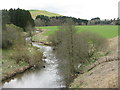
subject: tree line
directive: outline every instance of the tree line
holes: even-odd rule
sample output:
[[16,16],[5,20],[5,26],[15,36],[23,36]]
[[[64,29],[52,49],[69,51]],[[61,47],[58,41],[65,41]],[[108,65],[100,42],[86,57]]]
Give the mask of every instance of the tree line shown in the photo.
[[17,8],[19,9],[12,9],[12,8],[8,10],[3,9],[5,10],[2,10],[2,23],[3,29],[1,30],[5,30],[5,25],[8,24],[13,24],[19,27],[23,28],[24,31],[26,31],[26,27],[30,24],[30,25],[34,26],[34,20],[33,20],[31,15],[29,11],[27,10]]
[[62,25],[62,24],[67,22],[68,19],[72,19],[74,23],[74,25],[84,25],[82,24],[87,25],[88,21],[88,20],[77,18],[66,16],[58,16],[50,17],[42,15],[38,15],[37,17],[36,15],[35,24],[37,26],[58,26]]
[[68,19],[72,19],[75,26],[76,25],[120,25],[120,19],[119,18],[115,19],[115,18],[110,20],[104,19],[106,20],[102,20],[98,17],[93,18],[90,20],[82,19],[73,17],[65,16],[56,16],[50,17],[42,15],[37,15],[35,19],[35,25],[38,26],[60,26],[65,23],[66,23]]
[[23,9],[19,9],[18,7],[18,9],[2,10],[2,42],[0,46],[3,48],[9,48],[14,45],[14,40],[15,42],[16,38],[24,38],[25,40],[25,37],[19,37],[18,33],[21,34],[23,34],[23,31],[31,33],[32,30],[34,25],[34,20],[32,18],[30,13],[29,12],[29,11]]
[[120,19],[118,17],[117,19],[115,18],[110,20],[104,19],[106,20],[102,20],[98,17],[94,18],[92,18],[92,19],[88,21],[88,25],[120,25]]
[[[10,50],[11,52],[11,54],[7,56],[5,55],[3,55],[9,59],[9,60],[13,60],[17,62],[15,63],[18,64],[21,62],[25,62],[31,66],[35,65],[38,66],[41,64],[43,54],[41,53],[43,52],[38,51],[37,48],[34,47],[30,45],[30,44],[26,39],[27,37],[31,37],[32,35],[33,29],[34,29],[33,25],[34,27],[34,21],[31,16],[31,15],[28,10],[21,9],[17,8],[19,9],[2,10],[2,34],[1,32],[2,36],[2,43],[0,43],[0,48],[3,50]],[[2,62],[4,63],[4,58]]]

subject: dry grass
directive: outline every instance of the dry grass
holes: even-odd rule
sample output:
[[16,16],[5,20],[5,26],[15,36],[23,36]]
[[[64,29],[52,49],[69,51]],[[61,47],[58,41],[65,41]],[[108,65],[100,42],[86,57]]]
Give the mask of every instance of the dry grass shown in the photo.
[[54,16],[62,16],[59,14],[50,12],[43,10],[29,10],[31,14],[33,19],[35,19],[37,15],[43,15],[51,17]]
[[[94,68],[88,72],[85,73],[78,76],[71,85],[71,88],[117,88],[118,86],[118,61],[113,61],[109,62],[106,62],[102,63]],[[111,51],[108,56],[113,57],[117,57],[118,49],[118,37],[114,37],[114,38],[109,39],[109,42],[110,48],[109,48]],[[101,59],[103,58],[99,59],[99,60],[103,60]]]

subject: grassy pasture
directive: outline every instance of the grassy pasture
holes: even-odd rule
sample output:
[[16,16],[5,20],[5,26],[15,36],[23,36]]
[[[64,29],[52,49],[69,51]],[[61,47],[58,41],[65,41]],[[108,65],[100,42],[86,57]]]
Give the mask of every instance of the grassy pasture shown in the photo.
[[[118,35],[118,26],[113,26],[115,25],[111,26],[113,25],[109,26],[111,25],[95,25],[97,26],[93,25],[95,26],[76,26],[77,32],[79,33],[83,31],[86,31],[95,32],[106,38],[110,38],[114,37]],[[49,30],[42,35],[48,36],[52,34],[56,31],[59,30],[59,26],[48,26],[44,27],[37,27],[35,28],[45,29]]]
[[36,19],[34,18],[38,15],[43,15],[51,17],[54,16],[62,16],[62,15],[55,13],[50,12],[43,10],[29,10],[31,14],[33,19]]

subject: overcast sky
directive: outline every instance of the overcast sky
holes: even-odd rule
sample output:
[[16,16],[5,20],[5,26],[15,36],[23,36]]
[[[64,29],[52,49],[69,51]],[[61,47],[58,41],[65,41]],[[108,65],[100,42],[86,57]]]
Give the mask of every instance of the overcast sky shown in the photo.
[[94,17],[100,17],[102,19],[106,19],[117,18],[118,16],[118,3],[120,0],[1,0],[0,3],[0,9],[6,9],[15,8],[19,8],[17,7],[24,9],[35,9],[44,10],[52,12],[61,14],[62,15],[71,16],[84,19],[90,19]]

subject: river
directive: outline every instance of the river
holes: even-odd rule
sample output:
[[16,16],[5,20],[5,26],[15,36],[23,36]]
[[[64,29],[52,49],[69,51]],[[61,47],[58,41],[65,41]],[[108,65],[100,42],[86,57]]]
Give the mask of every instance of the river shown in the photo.
[[45,64],[45,68],[41,68],[34,71],[27,71],[21,75],[19,76],[18,74],[13,80],[12,78],[9,82],[5,82],[3,85],[3,88],[61,88],[66,87],[62,75],[60,75],[59,71],[57,67],[58,67],[58,62],[56,61],[58,61],[55,56],[55,55],[52,50],[52,47],[48,46],[43,46],[36,44],[38,43],[33,43],[33,46],[35,46],[39,48],[40,48],[40,49],[43,53],[43,55],[47,58],[43,59],[46,63]]

